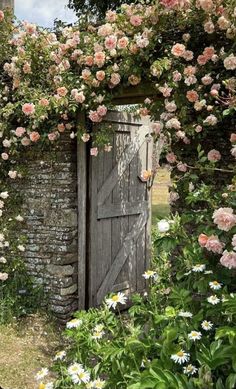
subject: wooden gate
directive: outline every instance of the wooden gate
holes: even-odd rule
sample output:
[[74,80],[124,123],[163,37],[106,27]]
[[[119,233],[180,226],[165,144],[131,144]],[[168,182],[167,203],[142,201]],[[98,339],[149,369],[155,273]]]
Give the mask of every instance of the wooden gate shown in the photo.
[[88,169],[89,184],[88,191],[89,216],[87,234],[87,255],[86,264],[87,280],[86,284],[87,296],[87,306],[96,306],[100,304],[108,293],[122,291],[128,295],[132,292],[145,290],[145,281],[142,275],[148,266],[150,251],[150,200],[149,191],[146,183],[141,181],[140,177],[143,170],[151,169],[152,149],[152,143],[148,135],[150,131],[150,119],[138,120],[131,114],[119,112],[110,112],[105,121],[112,122],[115,129],[111,152],[100,152],[97,157],[90,157]]

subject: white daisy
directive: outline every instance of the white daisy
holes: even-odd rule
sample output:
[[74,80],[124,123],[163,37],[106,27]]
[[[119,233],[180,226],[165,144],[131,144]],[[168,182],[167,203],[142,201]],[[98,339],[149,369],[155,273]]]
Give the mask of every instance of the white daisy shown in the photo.
[[122,304],[123,306],[126,303],[127,299],[127,298],[123,293],[119,292],[117,293],[119,294],[114,295],[111,297],[106,299],[106,303],[109,308],[111,308],[111,307],[115,309],[118,303]]
[[77,327],[81,326],[82,322],[82,320],[78,319],[74,318],[76,319],[72,319],[71,321],[67,322],[66,327],[67,328],[69,329],[74,328],[79,328]]
[[156,272],[151,270],[147,270],[144,274],[141,275],[146,279],[151,279],[149,278],[157,279],[157,277],[158,277]]
[[81,372],[81,371],[85,371],[84,370],[82,365],[78,363],[75,363],[71,365],[68,368],[68,372],[71,376],[74,375],[75,375]]
[[200,340],[202,336],[201,332],[195,331],[194,330],[192,331],[188,334],[188,338],[191,340],[196,341],[196,340]]
[[93,380],[93,387],[97,389],[102,389],[104,387],[106,382],[105,381],[100,379],[99,377],[98,380],[97,378],[94,382]]
[[92,338],[95,339],[101,339],[105,333],[104,331],[94,331],[92,335]]
[[36,375],[36,380],[40,380],[44,378],[46,375],[47,377],[47,375],[49,371],[47,368],[42,368]]
[[78,384],[85,383],[85,384],[89,382],[90,380],[90,373],[88,371],[82,370],[76,374],[72,375],[71,378],[73,382],[73,383],[77,384],[78,382]]
[[190,318],[194,315],[190,312],[188,311],[180,311],[178,314],[178,316],[186,318]]
[[220,301],[220,299],[215,295],[213,295],[209,297],[208,296],[207,300],[210,304],[215,305],[219,303]]
[[213,282],[209,282],[209,284],[210,288],[214,290],[218,290],[221,289],[222,285],[223,284],[221,284],[217,281],[211,281]]
[[190,375],[194,375],[196,373],[198,369],[194,366],[191,364],[188,365],[183,368],[184,375],[185,374]]
[[63,360],[65,358],[66,354],[67,353],[63,350],[64,351],[57,352],[54,358],[54,361],[59,360]]
[[194,266],[193,265],[192,271],[195,272],[202,272],[206,269],[206,265],[204,264],[198,264]]
[[104,325],[102,324],[98,324],[94,327],[94,331],[100,331],[98,332],[103,331],[104,327]]
[[201,327],[206,331],[208,331],[212,329],[213,325],[214,324],[209,321],[205,320],[201,323]]
[[187,353],[181,349],[180,351],[175,354],[173,354],[172,353],[171,358],[175,363],[182,364],[189,361],[190,357],[190,355],[191,354]]

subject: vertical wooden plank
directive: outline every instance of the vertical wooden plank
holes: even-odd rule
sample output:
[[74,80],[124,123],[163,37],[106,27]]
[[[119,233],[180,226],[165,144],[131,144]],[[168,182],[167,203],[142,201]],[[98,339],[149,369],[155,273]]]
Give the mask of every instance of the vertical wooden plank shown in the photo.
[[[86,289],[86,253],[87,235],[86,231],[87,215],[86,211],[87,205],[87,149],[86,144],[78,141],[77,148],[77,171],[78,193],[78,309],[85,309]],[[85,124],[85,118],[83,114],[78,117],[81,123]]]

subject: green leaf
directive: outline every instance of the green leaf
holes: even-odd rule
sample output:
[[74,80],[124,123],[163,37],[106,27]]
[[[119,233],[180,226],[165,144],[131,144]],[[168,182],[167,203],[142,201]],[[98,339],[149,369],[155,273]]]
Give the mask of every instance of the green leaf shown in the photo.
[[226,389],[234,389],[236,386],[236,374],[233,373],[229,375],[226,380]]

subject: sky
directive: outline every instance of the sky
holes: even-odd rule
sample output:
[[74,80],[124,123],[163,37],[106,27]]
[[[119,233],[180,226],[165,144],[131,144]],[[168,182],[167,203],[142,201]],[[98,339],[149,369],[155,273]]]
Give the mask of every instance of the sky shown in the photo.
[[53,27],[53,21],[57,18],[69,23],[76,21],[76,17],[72,10],[69,10],[64,7],[68,4],[68,0],[15,0],[15,14],[17,18],[22,20],[26,20],[30,22],[36,23],[41,26],[48,27]]

